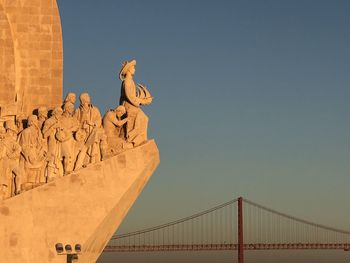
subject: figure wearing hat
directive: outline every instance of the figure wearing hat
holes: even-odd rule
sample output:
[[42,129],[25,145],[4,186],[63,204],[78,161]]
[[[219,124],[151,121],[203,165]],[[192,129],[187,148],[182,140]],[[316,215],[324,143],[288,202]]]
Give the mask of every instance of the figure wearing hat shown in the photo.
[[140,84],[135,85],[133,78],[136,70],[136,60],[131,60],[123,63],[122,68],[119,74],[119,77],[122,82],[121,87],[120,105],[123,105],[126,109],[128,117],[127,127],[126,132],[127,140],[135,146],[139,145],[147,140],[147,134],[148,118],[144,112],[140,108],[141,105],[148,105],[152,103],[153,98],[150,93],[146,87]]

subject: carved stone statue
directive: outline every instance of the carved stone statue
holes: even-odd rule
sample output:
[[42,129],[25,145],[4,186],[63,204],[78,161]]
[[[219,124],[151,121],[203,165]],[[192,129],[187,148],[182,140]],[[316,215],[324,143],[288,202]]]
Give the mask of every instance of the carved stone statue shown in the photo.
[[63,109],[63,113],[60,122],[61,123],[60,128],[56,135],[57,139],[61,142],[61,155],[63,159],[63,168],[65,174],[69,173],[73,171],[76,159],[75,152],[75,142],[73,134],[77,131],[79,127],[79,123],[77,119],[73,117],[74,109],[74,104],[68,101],[64,104]]
[[61,107],[56,107],[52,112],[52,116],[48,119],[45,122],[42,130],[44,139],[47,139],[48,146],[47,163],[48,161],[47,168],[47,182],[51,181],[57,177],[63,176],[63,170],[61,150],[61,141],[57,138],[58,132],[61,128],[61,119],[63,111]]
[[103,118],[103,126],[105,133],[107,137],[107,146],[108,144],[107,152],[107,156],[112,156],[119,153],[127,148],[125,123],[127,122],[128,118],[123,116],[127,115],[125,107],[120,105],[116,109],[107,111]]
[[[6,134],[6,128],[5,130],[4,126],[0,125],[0,142],[2,142],[2,140],[5,138]],[[1,146],[1,143],[0,144]]]
[[122,82],[121,89],[120,105],[126,106],[125,107],[128,115],[128,119],[126,133],[127,141],[132,143],[135,147],[147,141],[147,134],[148,118],[145,113],[141,110],[140,105],[148,105],[152,103],[153,98],[146,87],[140,84],[136,86],[133,77],[135,73],[136,69],[136,60],[124,62],[121,70],[119,74],[119,77]]
[[15,121],[5,121],[5,128],[0,124],[0,200],[8,198],[14,195],[51,181],[75,170],[82,168],[91,163],[96,163],[121,152],[139,145],[147,141],[148,116],[141,110],[141,105],[148,105],[152,103],[153,98],[147,88],[140,84],[136,85],[133,78],[135,74],[136,60],[124,62],[118,78],[122,81],[121,88],[120,105],[114,109],[107,111],[102,120],[99,109],[91,103],[89,93],[83,93],[79,95],[80,105],[75,111],[76,94],[71,92],[67,94],[62,107],[54,108],[50,118],[48,118],[48,109],[44,106],[37,108],[37,116],[33,115],[29,116],[28,120],[22,115],[15,115]]
[[[3,178],[7,182],[2,186],[6,185],[5,198],[8,198],[14,195],[20,191],[19,187],[21,183],[21,179],[22,172],[19,165],[19,161],[21,153],[21,148],[17,141],[17,128],[13,120],[9,120],[5,122],[6,134],[5,138],[0,142],[4,145],[6,154],[3,158],[4,162],[1,173]],[[14,179],[16,180],[14,183]]]
[[80,106],[75,110],[74,116],[78,121],[80,125],[80,129],[77,133],[83,138],[85,133],[84,145],[87,149],[86,153],[85,160],[81,159],[83,154],[79,155],[74,169],[78,169],[85,165],[89,163],[95,163],[101,161],[101,155],[103,155],[105,151],[106,145],[106,141],[104,131],[101,126],[102,122],[101,115],[99,109],[90,103],[90,97],[88,93],[82,93],[80,96]]
[[0,126],[0,200],[2,200],[6,199],[8,191],[7,182],[5,172],[5,166],[6,162],[5,158],[6,154],[6,148],[4,144],[3,145],[3,140],[4,140],[6,135],[6,131],[4,127],[2,126]]
[[47,108],[43,106],[44,107],[39,107],[38,110],[38,118],[39,128],[42,129],[43,127],[44,122],[47,120],[48,116],[48,112]]
[[45,166],[46,166],[47,144],[43,138],[40,130],[38,126],[38,120],[36,115],[31,115],[28,119],[28,127],[21,132],[19,139],[19,143],[22,148],[22,152],[20,160],[20,164],[24,169],[24,173],[23,178],[21,182],[21,191],[30,189],[42,183],[42,175],[44,174]]

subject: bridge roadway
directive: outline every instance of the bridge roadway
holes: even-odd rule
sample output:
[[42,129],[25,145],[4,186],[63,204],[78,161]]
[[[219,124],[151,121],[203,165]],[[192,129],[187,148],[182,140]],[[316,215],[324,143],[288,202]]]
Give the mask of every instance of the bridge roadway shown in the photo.
[[[183,245],[180,244],[176,245],[123,245],[115,246],[109,245],[105,247],[104,252],[150,252],[173,251],[201,251],[224,250],[238,250],[238,244],[191,244]],[[350,243],[289,243],[271,244],[257,243],[255,244],[244,244],[244,250],[303,250],[307,249],[311,250],[314,249],[335,250],[339,250],[350,251]]]

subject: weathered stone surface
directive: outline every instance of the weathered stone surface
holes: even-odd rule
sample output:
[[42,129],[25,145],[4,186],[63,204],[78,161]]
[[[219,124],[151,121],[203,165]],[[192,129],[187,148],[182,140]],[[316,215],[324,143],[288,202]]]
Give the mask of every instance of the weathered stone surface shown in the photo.
[[140,193],[159,163],[159,155],[156,143],[152,140],[138,147],[131,149],[111,158],[99,163],[90,165],[86,168],[57,179],[53,182],[46,184],[4,201],[0,201],[0,248],[1,252],[0,261],[8,263],[38,262],[61,263],[66,262],[66,257],[57,255],[55,248],[56,243],[70,244],[74,246],[77,242],[82,245],[82,252],[79,256],[79,262],[86,263],[95,262],[105,246]]
[[32,114],[32,110],[41,106],[45,106],[51,108],[61,105],[62,96],[63,63],[62,34],[60,17],[56,0],[0,0],[0,121],[10,118],[15,115],[23,114],[26,116]]

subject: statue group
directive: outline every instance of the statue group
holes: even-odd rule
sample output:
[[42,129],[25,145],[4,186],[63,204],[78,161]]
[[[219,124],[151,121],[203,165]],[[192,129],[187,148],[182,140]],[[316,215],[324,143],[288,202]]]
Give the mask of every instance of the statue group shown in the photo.
[[0,200],[6,199],[66,175],[74,171],[109,158],[127,150],[142,144],[147,140],[148,117],[139,107],[151,104],[153,99],[147,88],[140,84],[136,85],[133,78],[135,73],[136,60],[124,62],[118,76],[122,82],[121,87],[121,93],[119,105],[114,109],[107,111],[103,119],[98,108],[92,104],[88,93],[82,93],[79,97],[80,105],[75,110],[76,94],[68,93],[61,107],[48,110],[45,106],[34,110],[34,114],[27,117],[17,115],[14,120],[7,120],[0,128]]

